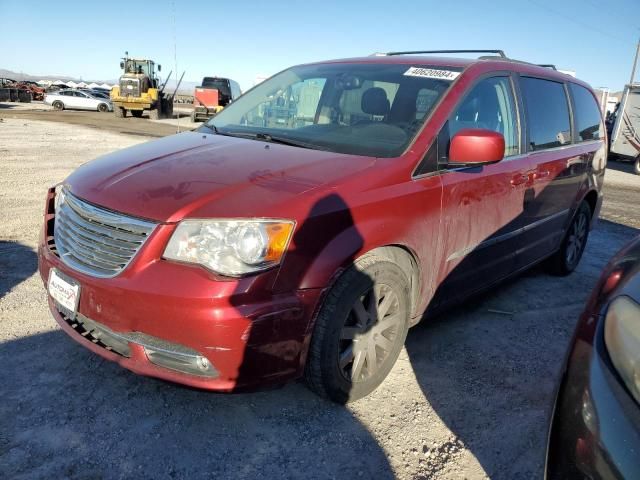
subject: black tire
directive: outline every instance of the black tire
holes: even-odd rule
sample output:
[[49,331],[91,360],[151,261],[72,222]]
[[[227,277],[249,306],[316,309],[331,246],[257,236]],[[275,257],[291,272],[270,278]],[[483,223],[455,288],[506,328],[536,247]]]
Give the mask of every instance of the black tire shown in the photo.
[[635,174],[640,175],[640,156],[638,156],[635,161],[634,166],[634,170]]
[[54,101],[52,105],[52,107],[56,110],[60,111],[64,110],[64,104],[60,101]]
[[133,117],[140,118],[143,116],[143,110],[131,110],[131,113]]
[[161,102],[162,108],[162,118],[173,118],[173,101],[168,98],[163,98]]
[[405,274],[399,266],[384,258],[373,255],[365,255],[340,276],[327,294],[319,311],[314,328],[305,368],[305,379],[308,386],[319,395],[341,404],[356,400],[369,394],[381,384],[395,363],[406,339],[409,320],[409,283]]
[[587,202],[583,201],[577,209],[564,237],[560,249],[548,260],[547,264],[551,273],[560,276],[565,276],[573,272],[579,263],[587,243],[589,233],[592,214],[591,210]]
[[103,113],[108,111],[109,109],[107,104],[101,103],[100,103],[97,108],[98,112],[99,112]]
[[114,112],[116,117],[119,118],[125,118],[126,116],[126,109],[125,109],[121,107],[114,107]]

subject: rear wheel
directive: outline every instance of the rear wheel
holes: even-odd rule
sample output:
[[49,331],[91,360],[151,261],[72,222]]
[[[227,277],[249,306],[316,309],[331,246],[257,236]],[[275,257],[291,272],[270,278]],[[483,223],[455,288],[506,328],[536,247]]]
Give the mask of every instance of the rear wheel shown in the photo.
[[578,208],[562,242],[560,249],[548,260],[548,265],[551,272],[557,275],[564,276],[573,272],[577,266],[581,258],[587,243],[589,233],[591,218],[591,210],[588,204],[583,201]]
[[133,117],[140,118],[143,116],[143,110],[131,110],[131,113]]
[[327,295],[321,307],[315,324],[305,370],[305,378],[310,388],[320,395],[339,403],[344,403],[364,397],[380,385],[396,362],[407,335],[409,311],[409,283],[401,268],[388,260],[374,255],[367,255],[359,260],[338,279]]
[[64,104],[60,101],[54,101],[52,105],[52,107],[56,110],[60,111],[64,109]]
[[103,113],[108,111],[108,106],[106,104],[102,103],[98,105],[97,109],[99,112],[103,112]]

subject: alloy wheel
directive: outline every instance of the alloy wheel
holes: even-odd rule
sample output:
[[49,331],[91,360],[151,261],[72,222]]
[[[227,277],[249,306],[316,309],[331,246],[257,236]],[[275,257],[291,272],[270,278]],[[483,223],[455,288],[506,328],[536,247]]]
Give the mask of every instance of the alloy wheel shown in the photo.
[[571,265],[579,259],[585,242],[587,231],[588,221],[585,215],[581,213],[572,224],[569,236],[567,241],[566,258],[567,264]]

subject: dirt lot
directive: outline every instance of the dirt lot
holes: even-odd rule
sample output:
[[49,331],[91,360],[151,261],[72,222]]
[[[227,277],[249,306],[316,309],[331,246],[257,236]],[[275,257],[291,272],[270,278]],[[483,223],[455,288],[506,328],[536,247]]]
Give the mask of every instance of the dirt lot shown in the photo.
[[[593,231],[584,257],[576,273],[566,278],[551,277],[538,268],[492,292],[410,332],[404,352],[388,379],[374,394],[345,408],[322,401],[297,383],[274,391],[237,395],[215,395],[140,377],[102,360],[79,346],[58,329],[47,311],[45,292],[38,274],[35,252],[45,189],[82,163],[108,151],[149,140],[139,135],[125,135],[110,120],[104,129],[32,120],[52,119],[43,112],[10,117],[0,109],[0,225],[0,395],[0,478],[217,478],[427,478],[518,479],[541,478],[548,418],[564,353],[583,304],[602,267],[615,251],[640,232],[640,178],[632,175],[627,165],[613,163],[607,174],[606,201],[599,227]],[[142,128],[161,136],[160,126],[144,121]]]
[[189,117],[190,109],[178,108],[174,111],[174,118],[154,121],[147,120],[147,113],[144,114],[143,120],[129,116],[125,118],[118,118],[111,112],[102,113],[98,112],[71,110],[56,111],[41,102],[31,103],[0,103],[0,118],[61,122],[74,125],[78,125],[101,130],[145,137],[160,137],[173,134],[178,132],[192,129],[199,125],[191,122]]

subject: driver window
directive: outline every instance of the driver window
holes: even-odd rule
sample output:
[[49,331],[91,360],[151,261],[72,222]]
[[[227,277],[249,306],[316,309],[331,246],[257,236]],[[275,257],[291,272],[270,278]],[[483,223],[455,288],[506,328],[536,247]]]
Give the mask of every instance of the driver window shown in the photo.
[[487,129],[503,134],[505,141],[505,158],[519,153],[519,136],[516,113],[511,83],[509,77],[493,77],[481,81],[470,91],[444,126],[439,140],[448,142],[445,151],[448,158],[448,147],[453,136],[462,129]]

